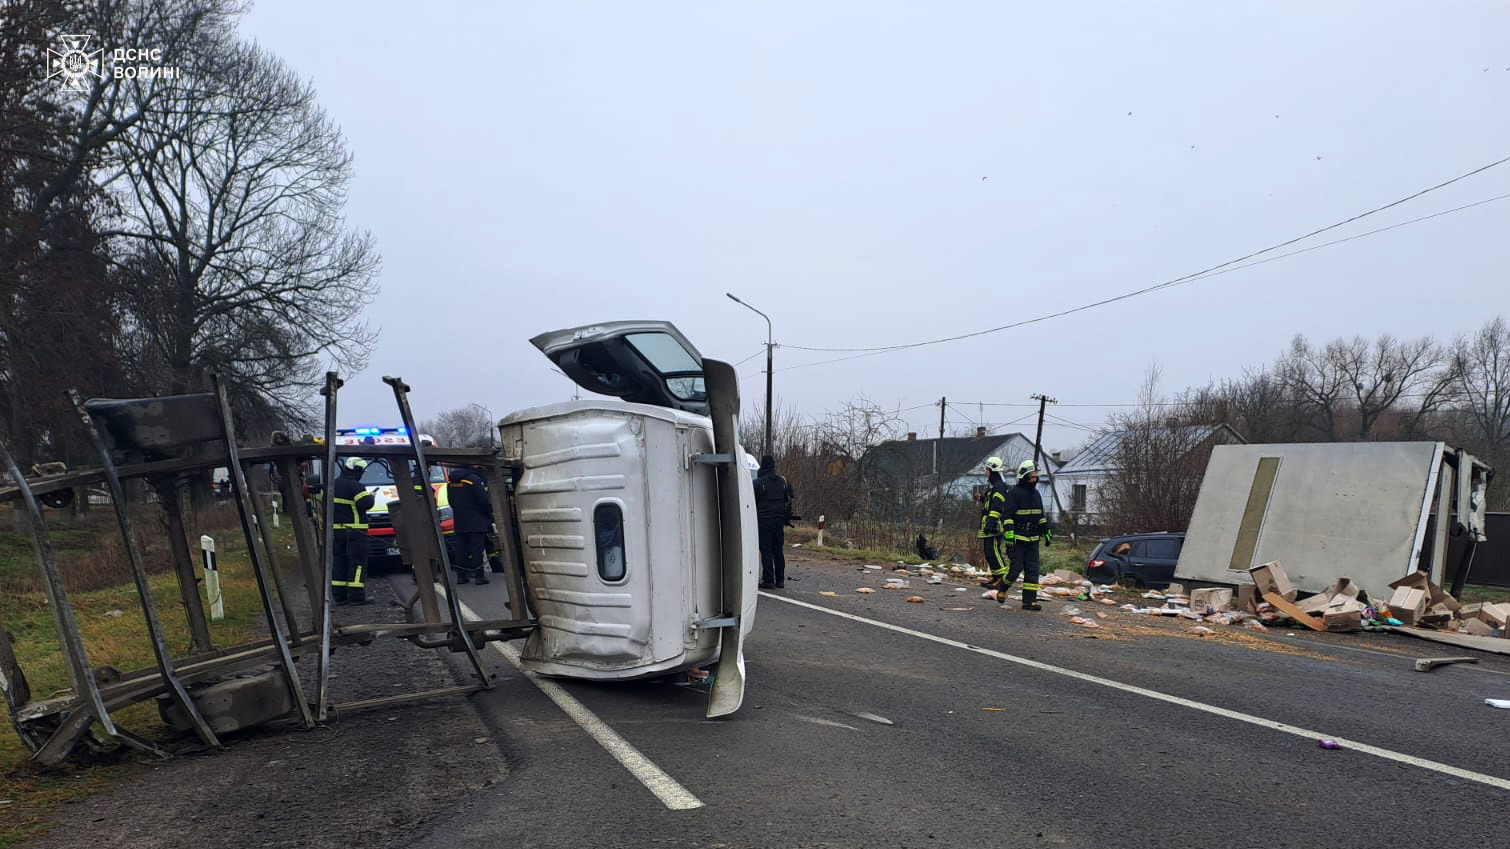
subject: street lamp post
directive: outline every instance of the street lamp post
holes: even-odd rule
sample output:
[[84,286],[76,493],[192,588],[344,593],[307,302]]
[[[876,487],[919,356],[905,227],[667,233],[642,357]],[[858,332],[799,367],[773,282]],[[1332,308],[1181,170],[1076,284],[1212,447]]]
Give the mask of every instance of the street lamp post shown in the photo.
[[753,311],[765,319],[768,326],[768,340],[766,344],[766,388],[764,442],[763,455],[773,455],[772,430],[773,383],[772,363],[773,339],[771,320],[766,314],[740,299],[731,293],[725,295],[735,302]]

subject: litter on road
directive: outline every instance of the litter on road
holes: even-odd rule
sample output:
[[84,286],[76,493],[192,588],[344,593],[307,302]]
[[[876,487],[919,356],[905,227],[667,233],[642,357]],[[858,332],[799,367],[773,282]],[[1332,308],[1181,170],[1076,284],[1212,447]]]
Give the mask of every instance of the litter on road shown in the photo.
[[1510,709],[1510,699],[1486,699],[1485,701],[1487,705],[1495,708]]

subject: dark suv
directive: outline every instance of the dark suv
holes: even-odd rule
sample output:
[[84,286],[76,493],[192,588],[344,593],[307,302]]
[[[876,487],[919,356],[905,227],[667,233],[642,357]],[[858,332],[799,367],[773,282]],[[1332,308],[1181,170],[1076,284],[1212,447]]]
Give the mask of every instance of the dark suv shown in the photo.
[[1138,587],[1163,588],[1171,583],[1184,540],[1184,533],[1158,532],[1117,536],[1101,541],[1089,556],[1086,573],[1092,581],[1108,584],[1124,580]]

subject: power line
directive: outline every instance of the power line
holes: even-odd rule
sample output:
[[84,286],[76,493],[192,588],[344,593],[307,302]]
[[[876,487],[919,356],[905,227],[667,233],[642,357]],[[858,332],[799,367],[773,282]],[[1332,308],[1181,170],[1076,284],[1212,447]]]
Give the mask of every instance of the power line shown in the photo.
[[[1509,198],[1510,194],[1496,196],[1362,233],[1255,262],[1248,262],[1264,255],[1400,205],[1510,161],[1510,156],[1495,161],[1405,197],[1310,232],[1208,268],[1150,286],[1080,306],[1018,322],[978,331],[919,342],[888,346],[836,348],[783,344],[788,349],[820,352],[845,352],[863,355],[927,346],[982,336],[1083,311],[1167,288],[1330,246],[1352,241]],[[843,357],[829,360],[791,366],[787,370],[853,359],[858,357]]]
[[760,349],[748,356],[734,363],[734,367],[737,368],[750,360],[764,353],[765,353],[765,345]]

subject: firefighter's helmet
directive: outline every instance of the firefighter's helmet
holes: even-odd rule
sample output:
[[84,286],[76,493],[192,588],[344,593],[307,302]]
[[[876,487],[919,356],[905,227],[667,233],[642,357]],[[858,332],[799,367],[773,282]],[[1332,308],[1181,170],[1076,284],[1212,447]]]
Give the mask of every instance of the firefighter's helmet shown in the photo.
[[369,465],[369,461],[363,458],[358,457],[348,458],[345,464],[346,468],[359,474],[364,473],[366,469]]
[[1016,472],[1018,480],[1023,480],[1037,473],[1037,468],[1033,461],[1029,460],[1024,460],[1017,468]]
[[985,461],[985,468],[989,471],[1001,473],[1005,467],[1004,461],[1000,457],[992,456]]

